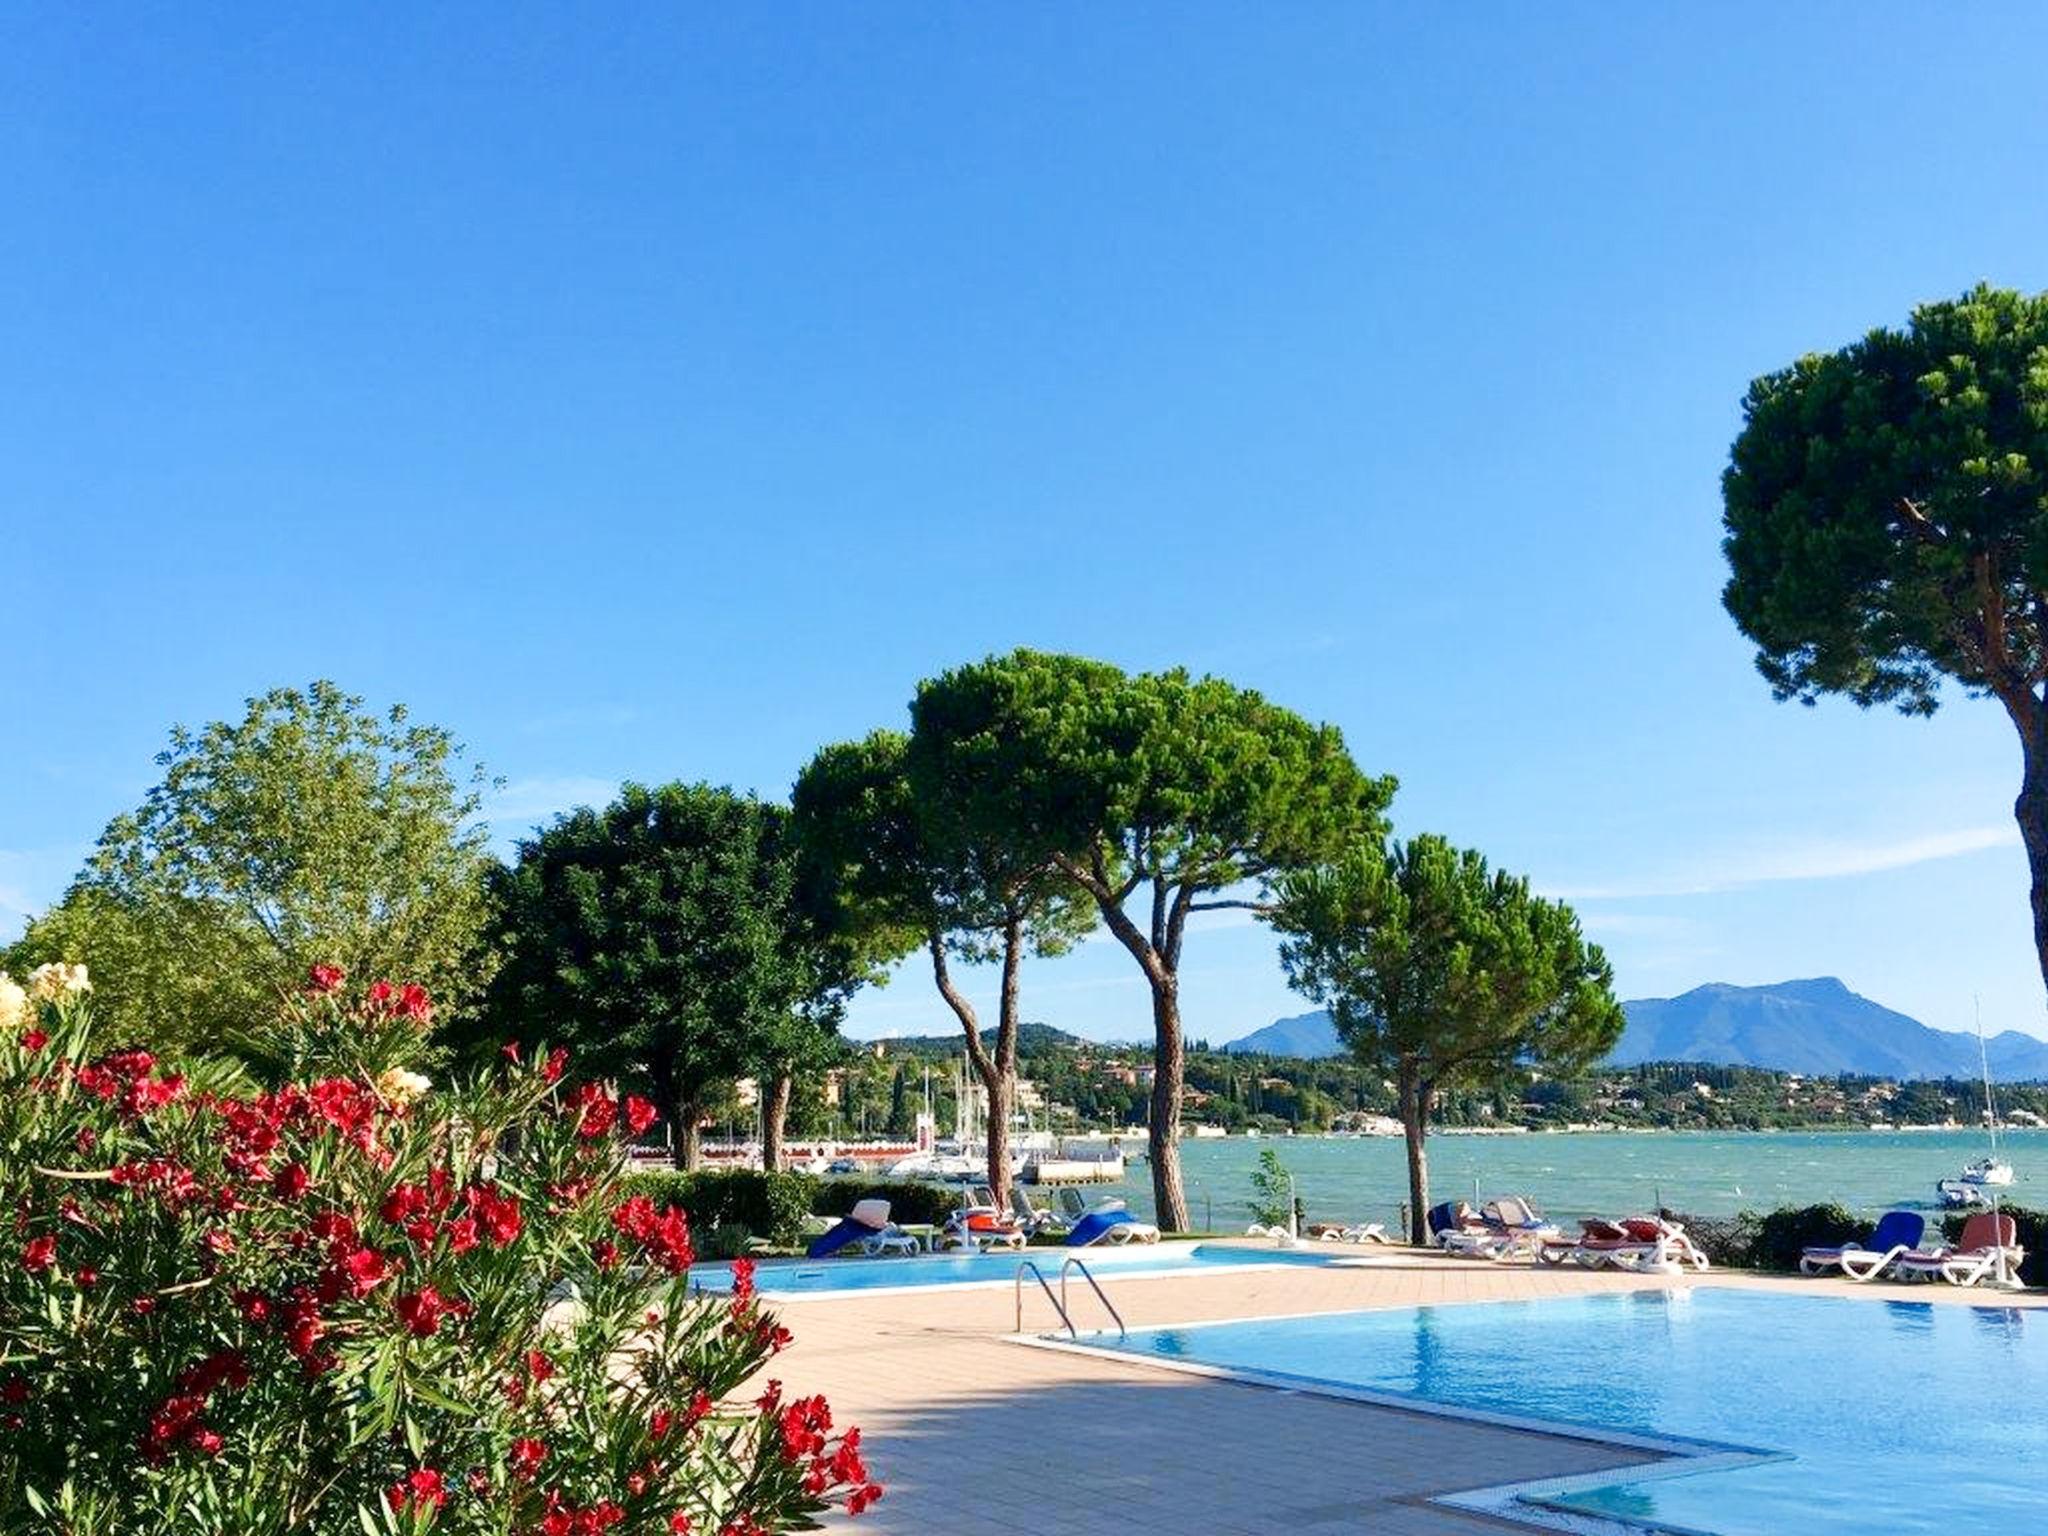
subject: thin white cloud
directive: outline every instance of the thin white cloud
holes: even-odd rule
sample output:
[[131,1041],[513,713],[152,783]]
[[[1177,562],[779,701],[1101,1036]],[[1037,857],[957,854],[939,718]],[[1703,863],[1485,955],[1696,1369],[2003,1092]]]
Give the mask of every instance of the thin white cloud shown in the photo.
[[1562,900],[1589,901],[1706,895],[1769,883],[1837,879],[1887,871],[2009,846],[2020,841],[2014,825],[1969,828],[1876,842],[1829,840],[1782,842],[1740,853],[1719,853],[1667,874],[1613,884],[1547,889],[1546,894]]
[[515,832],[554,815],[579,807],[606,805],[617,796],[619,785],[613,780],[581,776],[537,777],[512,780],[484,798],[483,815],[500,834]]
[[1632,937],[1666,937],[1691,934],[1699,927],[1692,919],[1664,914],[1595,911],[1581,914],[1582,927],[1594,935],[1617,934]]

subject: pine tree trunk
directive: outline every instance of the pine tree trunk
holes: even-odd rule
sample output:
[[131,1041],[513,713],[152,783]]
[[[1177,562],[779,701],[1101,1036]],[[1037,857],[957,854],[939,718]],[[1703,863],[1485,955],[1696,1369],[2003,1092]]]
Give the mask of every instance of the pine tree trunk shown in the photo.
[[1009,1146],[1010,1142],[1010,1117],[1013,1100],[1014,1073],[1007,1080],[999,1071],[990,1082],[984,1083],[988,1090],[987,1149],[988,1178],[999,1212],[1009,1208],[1011,1179]]
[[763,1130],[762,1163],[764,1170],[771,1172],[782,1171],[785,1158],[785,1129],[793,1088],[793,1076],[788,1070],[778,1070],[770,1079],[767,1096],[763,1106]]
[[1405,1065],[1398,1070],[1401,1115],[1406,1150],[1410,1204],[1409,1240],[1420,1247],[1428,1244],[1427,1216],[1429,1195],[1426,1143],[1429,1091],[1421,1084],[1413,1067]]
[[678,1102],[673,1123],[675,1165],[680,1171],[695,1172],[700,1168],[702,1161],[702,1111],[695,1099],[683,1099]]
[[979,1063],[988,1097],[987,1133],[987,1165],[989,1180],[999,1210],[1008,1210],[1011,1180],[1009,1142],[1016,1094],[1018,1037],[1021,1026],[1019,996],[1021,965],[1026,944],[1022,916],[1012,911],[1006,924],[997,1036],[992,1060]]
[[1155,1076],[1151,1094],[1148,1148],[1151,1163],[1157,1225],[1165,1232],[1185,1232],[1191,1225],[1179,1154],[1179,1125],[1185,1073],[1185,1056],[1177,991],[1177,975],[1170,973],[1152,982],[1155,1033]]
[[2034,731],[2022,730],[2023,784],[2013,807],[2029,863],[2031,908],[2038,963],[2045,983],[2048,984],[2048,738],[2048,717],[2035,722]]

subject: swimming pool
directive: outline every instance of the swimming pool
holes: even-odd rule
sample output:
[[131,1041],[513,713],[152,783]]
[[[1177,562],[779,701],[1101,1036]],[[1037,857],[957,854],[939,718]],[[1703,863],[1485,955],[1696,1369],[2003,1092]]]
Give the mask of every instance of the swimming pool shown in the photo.
[[1445,1501],[1578,1530],[1572,1516],[1598,1516],[1630,1528],[1734,1536],[1894,1536],[2033,1527],[2048,1510],[2042,1470],[2048,1459],[2048,1311],[1773,1294],[1708,1288],[1340,1314],[1134,1331],[1125,1342],[1092,1341],[1092,1346],[1265,1379],[1689,1443],[1676,1461]]
[[[842,1258],[786,1263],[765,1260],[756,1268],[756,1290],[779,1299],[947,1286],[1014,1285],[1020,1260],[1032,1259],[1049,1281],[1057,1282],[1058,1269],[1065,1258],[1080,1257],[1098,1278],[1216,1272],[1231,1267],[1278,1264],[1317,1265],[1329,1262],[1330,1255],[1312,1252],[1186,1242],[1107,1248],[1044,1248],[980,1254],[937,1254],[903,1258]],[[719,1294],[731,1291],[731,1270],[729,1265],[703,1265],[691,1271],[694,1285]]]

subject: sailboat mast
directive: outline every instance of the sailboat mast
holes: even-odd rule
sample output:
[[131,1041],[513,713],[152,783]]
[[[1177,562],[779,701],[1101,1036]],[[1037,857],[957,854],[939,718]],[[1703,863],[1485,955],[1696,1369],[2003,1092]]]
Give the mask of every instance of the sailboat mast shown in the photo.
[[1991,1154],[1995,1160],[1998,1148],[1998,1118],[1988,1064],[1988,1053],[1981,1017],[1981,996],[1973,994],[1976,1029],[1980,1050],[1980,1061]]

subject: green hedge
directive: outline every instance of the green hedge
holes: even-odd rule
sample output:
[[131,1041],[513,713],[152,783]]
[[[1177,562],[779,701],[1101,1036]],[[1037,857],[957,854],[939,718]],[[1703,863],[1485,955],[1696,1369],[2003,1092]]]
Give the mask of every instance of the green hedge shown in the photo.
[[820,1180],[802,1173],[733,1169],[695,1172],[654,1171],[629,1174],[624,1183],[628,1194],[645,1194],[658,1204],[677,1204],[688,1214],[693,1230],[707,1234],[720,1227],[736,1227],[781,1247],[795,1246],[802,1238],[803,1219],[813,1211]]
[[1836,1246],[1865,1238],[1874,1224],[1870,1217],[1857,1215],[1841,1205],[1829,1203],[1805,1207],[1781,1208],[1757,1217],[1748,1267],[1775,1272],[1796,1272],[1803,1248],[1810,1246]]
[[[2012,1206],[2001,1206],[2001,1213],[2013,1217],[2019,1243],[2027,1253],[2019,1272],[2021,1280],[2029,1286],[2048,1285],[2048,1213]],[[1942,1225],[1945,1238],[1952,1243],[1959,1238],[1969,1213],[1956,1213],[1945,1216]]]
[[1802,1250],[1808,1246],[1831,1246],[1863,1238],[1873,1222],[1835,1203],[1809,1206],[1779,1208],[1766,1213],[1744,1212],[1732,1217],[1701,1217],[1666,1211],[1665,1218],[1679,1221],[1714,1266],[1782,1273],[1796,1272]]
[[962,1204],[962,1190],[909,1181],[854,1176],[821,1180],[812,1210],[835,1218],[848,1214],[859,1199],[877,1198],[889,1201],[893,1222],[937,1225]]
[[[781,1247],[797,1246],[803,1239],[803,1221],[808,1214],[836,1218],[848,1214],[857,1200],[876,1197],[890,1202],[892,1219],[900,1223],[941,1223],[961,1202],[961,1191],[907,1180],[820,1177],[788,1172],[769,1174],[758,1170],[720,1169],[686,1173],[665,1170],[630,1173],[624,1182],[627,1194],[645,1194],[659,1205],[676,1204],[688,1214],[694,1232],[707,1235],[717,1228],[739,1228]],[[709,1255],[701,1236],[698,1247]]]

